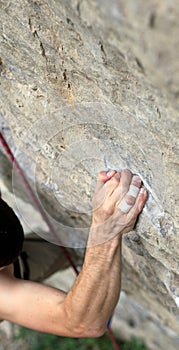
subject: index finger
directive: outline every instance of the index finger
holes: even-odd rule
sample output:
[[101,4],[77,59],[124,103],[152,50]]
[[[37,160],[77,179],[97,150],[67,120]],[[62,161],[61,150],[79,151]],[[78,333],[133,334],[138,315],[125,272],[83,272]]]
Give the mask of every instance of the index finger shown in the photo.
[[111,170],[107,171],[102,171],[98,173],[96,188],[96,190],[98,190],[109,180],[116,174],[116,171],[114,170]]

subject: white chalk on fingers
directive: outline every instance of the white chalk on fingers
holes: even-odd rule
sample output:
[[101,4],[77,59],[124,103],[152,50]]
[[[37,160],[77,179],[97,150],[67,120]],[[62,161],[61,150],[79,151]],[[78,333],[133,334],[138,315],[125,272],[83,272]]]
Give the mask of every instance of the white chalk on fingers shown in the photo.
[[119,204],[118,207],[123,213],[128,213],[130,209],[131,209],[133,205],[131,205],[127,204],[126,200],[123,198]]
[[129,190],[127,194],[128,195],[133,196],[131,197],[137,198],[140,188],[139,188],[136,186],[131,184],[129,188]]

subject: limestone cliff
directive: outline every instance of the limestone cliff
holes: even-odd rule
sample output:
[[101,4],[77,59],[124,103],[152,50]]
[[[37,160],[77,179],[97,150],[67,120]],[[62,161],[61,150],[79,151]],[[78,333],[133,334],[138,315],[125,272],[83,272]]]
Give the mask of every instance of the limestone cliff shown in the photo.
[[[62,0],[29,0],[7,1],[0,1],[1,17],[0,74],[1,111],[0,119],[4,134],[14,151],[31,184],[38,194],[39,200],[47,211],[64,244],[68,247],[84,248],[90,223],[91,199],[98,170],[112,168],[128,168],[135,173],[140,174],[149,192],[149,198],[145,209],[141,215],[135,231],[125,236],[123,241],[123,275],[122,288],[125,293],[121,298],[120,311],[116,311],[116,323],[119,330],[125,336],[132,334],[144,336],[151,349],[174,349],[179,345],[178,326],[179,284],[178,268],[179,264],[177,224],[178,213],[177,154],[178,131],[177,124],[179,105],[179,48],[178,44],[179,30],[178,22],[179,10],[179,1],[139,0],[90,0]],[[32,230],[31,215],[23,210],[22,201],[30,202],[28,195],[14,172],[12,188],[7,164],[1,154],[1,173],[3,180],[15,194],[18,211]],[[49,239],[48,229],[42,231],[40,226],[35,228],[37,233]]]

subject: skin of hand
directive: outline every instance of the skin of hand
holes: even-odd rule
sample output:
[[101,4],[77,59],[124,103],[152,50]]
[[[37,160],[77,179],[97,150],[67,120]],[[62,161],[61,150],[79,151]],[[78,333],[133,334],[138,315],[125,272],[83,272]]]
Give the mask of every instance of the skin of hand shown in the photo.
[[[102,172],[99,173],[93,200],[93,215],[83,267],[81,272],[76,282],[67,296],[66,303],[68,311],[70,308],[76,316],[73,323],[80,326],[82,334],[86,328],[90,333],[102,335],[105,331],[107,322],[115,307],[119,298],[121,285],[121,242],[122,234],[126,232],[130,232],[134,227],[137,217],[141,211],[147,199],[147,190],[141,189],[136,199],[127,194],[130,185],[132,184],[139,188],[141,187],[142,183],[139,176],[133,176],[129,170],[122,170],[121,172],[111,171],[110,173]],[[117,207],[123,197],[126,202],[133,206],[128,213],[124,213]],[[74,303],[71,304],[72,298]]]
[[[138,175],[133,175],[129,170],[125,169],[119,172],[113,170],[108,173],[103,171],[98,174],[98,178],[96,187],[95,192],[93,198],[93,211],[91,231],[96,231],[90,239],[90,244],[96,244],[101,243],[114,237],[119,234],[127,233],[131,231],[134,227],[138,216],[142,210],[144,206],[147,199],[147,193],[146,189],[142,187],[142,181]],[[124,213],[120,210],[118,206],[120,202],[124,198],[127,204],[133,206],[128,213]],[[140,189],[138,196],[135,198],[128,194],[129,189],[130,185],[134,185]],[[100,235],[99,230],[101,233]]]
[[[10,321],[30,328],[49,333],[60,335],[76,337],[99,337],[105,332],[107,322],[115,307],[118,301],[121,287],[120,283],[121,277],[121,248],[122,234],[133,229],[137,218],[143,207],[147,199],[147,192],[144,190],[139,193],[136,199],[127,195],[131,183],[140,188],[142,184],[140,179],[134,176],[127,170],[122,170],[121,172],[113,171],[109,173],[103,172],[99,172],[93,203],[92,225],[91,226],[83,265],[80,273],[72,287],[68,293],[62,292],[61,290],[40,284],[35,282],[19,280],[13,276],[13,266],[11,265],[0,271],[0,319],[5,319]],[[124,213],[117,207],[123,197],[127,202],[133,206],[128,213]]]

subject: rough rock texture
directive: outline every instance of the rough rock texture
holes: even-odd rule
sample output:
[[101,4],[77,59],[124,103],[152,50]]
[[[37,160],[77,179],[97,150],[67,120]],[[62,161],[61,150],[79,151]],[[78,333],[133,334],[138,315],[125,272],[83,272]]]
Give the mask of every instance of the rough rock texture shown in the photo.
[[[116,312],[116,322],[120,333],[127,337],[131,334],[139,334],[144,336],[150,349],[178,348],[179,341],[178,331],[179,281],[178,271],[179,263],[177,225],[178,212],[177,159],[177,146],[178,136],[177,121],[179,106],[179,28],[178,24],[179,8],[179,1],[139,0],[74,1],[34,0],[5,1],[0,1],[1,17],[0,71],[1,75],[1,110],[0,119],[4,133],[37,194],[40,201],[49,214],[54,226],[60,233],[60,238],[66,246],[84,248],[90,223],[91,199],[97,172],[103,168],[121,168],[126,167],[140,174],[149,192],[149,199],[145,209],[140,217],[136,231],[124,236],[123,253],[123,279],[122,288],[125,293],[120,305],[126,305],[124,311]],[[31,229],[31,215],[23,212],[23,202],[31,202],[28,195],[14,172],[12,187],[3,155],[1,155],[1,172],[3,180],[15,194],[17,210]],[[50,240],[47,229],[42,233],[39,225],[36,232]],[[125,321],[117,323],[117,318]]]

